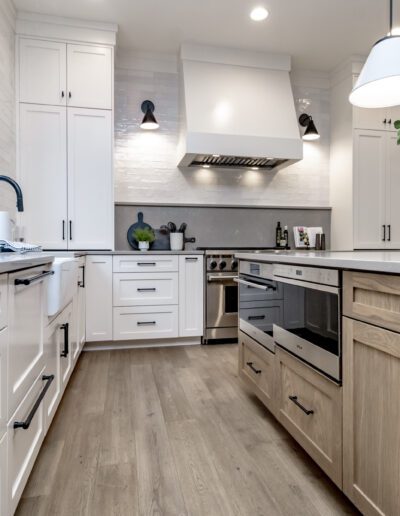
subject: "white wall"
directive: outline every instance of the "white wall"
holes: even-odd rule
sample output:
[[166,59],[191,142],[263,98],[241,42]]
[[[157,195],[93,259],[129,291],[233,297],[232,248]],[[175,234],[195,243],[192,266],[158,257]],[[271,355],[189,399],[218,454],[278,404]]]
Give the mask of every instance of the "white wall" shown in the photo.
[[[179,82],[176,59],[170,56],[138,55],[128,55],[120,52],[117,56],[115,94],[115,202],[145,203],[254,205],[265,206],[329,206],[329,87],[308,74],[294,74],[293,78],[295,98],[311,100],[308,110],[312,115],[322,137],[317,143],[305,143],[303,161],[277,172],[203,169],[192,168],[183,171],[177,168],[178,158],[176,152],[179,134]],[[139,125],[143,116],[140,110],[141,101],[151,99],[156,105],[155,115],[160,124],[160,130],[153,132],[140,131]]]
[[[0,174],[3,174],[15,177],[15,79],[15,55],[14,51],[15,33],[15,23],[16,15],[14,7],[11,0],[0,0]],[[16,200],[14,191],[4,183],[0,183],[0,210],[7,210],[15,213],[15,208]]]

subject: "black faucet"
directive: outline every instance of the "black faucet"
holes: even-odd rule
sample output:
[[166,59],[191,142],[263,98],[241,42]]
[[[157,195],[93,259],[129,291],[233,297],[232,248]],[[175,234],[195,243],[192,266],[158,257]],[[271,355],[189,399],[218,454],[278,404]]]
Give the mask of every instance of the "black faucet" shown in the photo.
[[16,193],[17,199],[17,210],[20,212],[24,211],[23,198],[22,190],[21,189],[18,183],[13,179],[8,176],[2,175],[0,175],[0,181],[3,181],[11,185],[14,189]]

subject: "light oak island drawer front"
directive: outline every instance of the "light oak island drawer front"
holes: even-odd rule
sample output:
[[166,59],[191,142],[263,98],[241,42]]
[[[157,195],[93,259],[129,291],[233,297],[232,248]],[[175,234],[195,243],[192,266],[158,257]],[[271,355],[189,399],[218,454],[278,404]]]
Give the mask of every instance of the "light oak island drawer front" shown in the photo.
[[276,353],[277,363],[277,417],[282,424],[339,487],[342,485],[342,389],[331,381],[279,348]]
[[113,276],[113,306],[138,306],[151,305],[178,304],[178,273],[162,273],[146,274],[124,273],[115,273]]
[[139,255],[129,255],[113,256],[113,272],[129,273],[131,272],[135,273],[156,272],[177,272],[179,267],[179,255],[156,255],[146,254],[145,256]]
[[254,392],[271,411],[274,411],[274,366],[275,358],[274,354],[264,348],[242,332],[239,332],[239,376],[252,387]]
[[400,332],[400,276],[355,272],[344,272],[343,281],[344,288],[343,293],[343,312],[346,316],[368,322],[372,324],[394,330]]
[[143,339],[176,338],[178,335],[178,306],[152,306],[150,307],[120,307],[114,308],[114,340],[133,340]]

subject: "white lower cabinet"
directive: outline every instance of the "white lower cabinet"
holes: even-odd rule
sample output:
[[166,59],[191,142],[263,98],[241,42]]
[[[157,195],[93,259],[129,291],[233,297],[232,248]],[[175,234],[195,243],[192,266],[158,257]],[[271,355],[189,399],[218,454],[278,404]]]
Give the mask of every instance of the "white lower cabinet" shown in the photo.
[[46,421],[46,433],[50,425],[54,416],[61,398],[61,366],[60,361],[62,338],[60,326],[60,318],[58,317],[48,325],[45,331],[45,359],[46,363],[45,372],[46,375],[54,374],[54,379],[51,384],[44,400],[44,406]]
[[7,446],[7,433],[4,436],[0,438],[0,514],[6,516],[8,515],[8,479]]
[[113,306],[137,306],[170,304],[174,305],[178,304],[178,273],[114,273],[113,278]]
[[72,359],[74,346],[73,341],[75,337],[73,327],[74,327],[73,320],[73,301],[62,312],[59,320],[60,328],[62,332],[61,343],[61,350],[60,355],[61,359],[61,363],[60,367],[61,371],[61,391],[64,390],[72,371],[73,363]]
[[77,304],[77,334],[78,346],[79,354],[82,350],[85,342],[86,334],[86,290],[85,279],[86,261],[84,257],[81,257],[79,263],[79,268],[80,274],[78,283]]
[[[43,379],[44,371],[43,369],[33,383],[31,388],[17,410],[9,421],[7,434],[8,440],[7,450],[8,458],[8,495],[9,505],[8,509],[10,514],[14,513],[35,461],[45,435],[45,418],[44,405],[43,400],[38,406],[34,413],[35,403],[40,397],[45,387],[47,380]],[[25,422],[25,427],[20,426]]]
[[4,328],[0,333],[0,440],[7,429],[6,428],[8,417],[7,403],[8,381],[8,366],[7,362],[8,350],[8,328]]
[[193,256],[179,255],[179,336],[188,337],[203,336],[204,302],[204,287],[203,256]]
[[173,305],[162,305],[164,306],[122,307],[118,307],[114,308],[114,340],[149,339],[170,338],[174,338],[178,337],[178,307]]
[[87,256],[86,263],[86,272],[85,276],[86,290],[86,339],[88,342],[105,341],[112,340],[113,336],[113,308],[112,300],[113,296],[112,287],[113,280],[112,269],[112,256],[100,255]]

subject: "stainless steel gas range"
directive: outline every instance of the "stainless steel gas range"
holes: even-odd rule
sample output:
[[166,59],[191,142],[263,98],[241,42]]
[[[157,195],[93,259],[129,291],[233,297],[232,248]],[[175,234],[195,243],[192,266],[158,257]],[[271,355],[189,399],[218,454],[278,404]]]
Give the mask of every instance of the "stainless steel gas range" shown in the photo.
[[204,313],[205,315],[203,344],[222,343],[233,343],[238,341],[238,262],[234,257],[235,253],[239,251],[270,250],[275,248],[270,247],[261,249],[248,247],[244,248],[218,248],[205,247],[197,249],[205,251],[205,308]]

